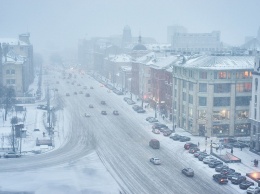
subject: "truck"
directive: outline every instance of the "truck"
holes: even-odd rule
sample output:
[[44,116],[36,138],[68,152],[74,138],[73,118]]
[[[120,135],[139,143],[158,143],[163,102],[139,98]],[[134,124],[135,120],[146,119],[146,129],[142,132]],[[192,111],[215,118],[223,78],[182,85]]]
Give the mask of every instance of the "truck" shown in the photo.
[[154,149],[159,149],[160,147],[160,142],[156,139],[151,139],[149,143],[149,146],[153,148]]

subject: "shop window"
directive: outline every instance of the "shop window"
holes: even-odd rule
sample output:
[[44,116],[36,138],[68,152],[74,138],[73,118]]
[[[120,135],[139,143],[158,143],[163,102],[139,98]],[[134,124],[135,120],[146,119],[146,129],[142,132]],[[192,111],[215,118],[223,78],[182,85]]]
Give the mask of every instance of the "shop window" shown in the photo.
[[236,117],[235,117],[237,120],[248,119],[249,115],[249,111],[247,110],[237,110],[235,114],[236,114]]
[[198,113],[198,119],[201,120],[206,120],[206,116],[207,112],[206,110],[199,110]]
[[217,111],[213,111],[212,117],[213,121],[214,121],[229,120],[230,118],[230,111],[228,110],[222,109],[224,110]]

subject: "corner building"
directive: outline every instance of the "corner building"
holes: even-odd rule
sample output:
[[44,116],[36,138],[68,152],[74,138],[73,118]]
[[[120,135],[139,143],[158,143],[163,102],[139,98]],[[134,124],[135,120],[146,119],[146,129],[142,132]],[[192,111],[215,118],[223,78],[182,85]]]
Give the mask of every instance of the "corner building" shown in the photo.
[[251,56],[199,56],[194,58],[184,59],[182,63],[174,65],[173,78],[173,117],[175,125],[184,129],[194,135],[212,137],[245,136],[249,136],[251,126],[249,120],[249,106],[251,98],[252,84],[252,74],[254,62],[254,58]]

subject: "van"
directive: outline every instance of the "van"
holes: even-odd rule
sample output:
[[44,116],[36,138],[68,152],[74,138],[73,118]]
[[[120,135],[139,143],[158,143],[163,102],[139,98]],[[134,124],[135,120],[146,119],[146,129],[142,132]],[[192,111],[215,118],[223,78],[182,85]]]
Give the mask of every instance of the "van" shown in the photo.
[[154,149],[159,149],[160,147],[160,142],[156,139],[151,139],[149,143],[149,146],[153,148]]

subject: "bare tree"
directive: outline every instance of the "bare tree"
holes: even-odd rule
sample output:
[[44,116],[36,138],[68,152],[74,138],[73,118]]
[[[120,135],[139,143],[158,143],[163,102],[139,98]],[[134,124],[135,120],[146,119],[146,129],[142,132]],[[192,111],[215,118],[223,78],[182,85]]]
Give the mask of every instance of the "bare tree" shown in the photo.
[[15,151],[15,126],[18,122],[18,118],[16,117],[12,117],[11,121],[12,127],[12,146],[14,153]]

